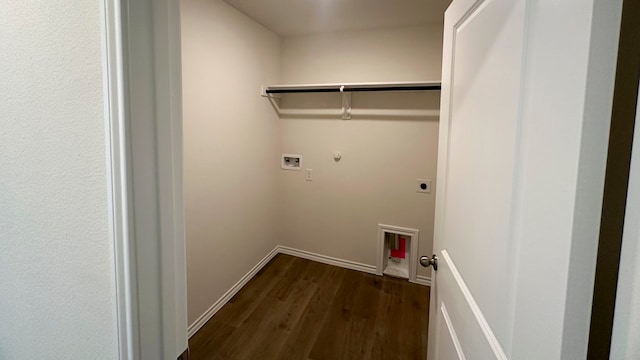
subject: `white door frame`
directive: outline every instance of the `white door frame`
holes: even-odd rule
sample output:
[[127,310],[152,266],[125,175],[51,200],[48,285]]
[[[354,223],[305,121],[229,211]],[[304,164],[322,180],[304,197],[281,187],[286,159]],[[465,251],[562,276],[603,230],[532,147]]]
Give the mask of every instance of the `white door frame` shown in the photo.
[[638,285],[632,282],[637,273],[634,265],[638,240],[640,200],[639,184],[640,158],[640,104],[638,100],[640,77],[640,64],[637,60],[640,54],[637,44],[637,36],[640,32],[640,23],[636,22],[640,14],[640,3],[626,0],[623,5],[614,95],[611,130],[600,234],[595,280],[588,357],[596,359],[603,358],[621,359],[638,357],[637,331],[638,317],[632,309],[637,300],[636,289]]
[[179,5],[177,0],[102,0],[103,20],[103,54],[106,132],[109,188],[109,208],[114,257],[119,356],[120,360],[147,359],[177,359],[187,348],[186,274],[182,182],[182,118]]
[[[113,243],[120,359],[176,359],[187,347],[186,290],[186,265],[183,216],[182,179],[181,85],[179,0],[102,0],[103,18],[107,148],[110,213]],[[598,51],[590,53],[588,65],[582,60],[571,65],[572,72],[563,71],[567,66],[548,66],[547,78],[531,78],[531,88],[540,90],[540,97],[527,99],[536,106],[526,115],[540,117],[542,130],[567,106],[576,105],[568,102],[544,106],[543,88],[552,89],[573,101],[579,101],[560,79],[589,74],[586,98],[584,131],[594,146],[584,143],[579,155],[603,156],[599,150],[606,146],[606,139],[599,135],[603,128],[600,121],[611,105],[600,96],[612,90],[606,78],[613,71],[606,65],[610,52]],[[592,275],[596,250],[597,236],[590,236],[597,227],[591,220],[598,220],[601,197],[593,190],[602,180],[603,168],[581,167],[578,191],[582,197],[579,206],[589,211],[574,221],[571,247],[558,250],[573,255],[586,254],[579,263],[559,264],[551,262],[545,274],[561,268],[566,278],[573,286],[569,294],[555,294],[566,300],[589,297],[576,305],[564,321],[583,331],[590,304],[591,282],[571,282],[584,277],[584,270]],[[598,26],[593,38],[579,33],[577,44],[573,33],[564,31],[566,19],[556,14],[579,7],[583,0],[567,0],[560,4],[552,0],[527,1],[537,15],[529,25],[546,29],[528,40],[528,46],[572,46],[575,51],[583,51],[585,42],[597,42],[601,49],[616,48],[608,39],[606,25],[615,11],[606,8],[606,2],[598,2],[593,10],[598,17],[583,13],[571,14],[571,29],[580,32],[589,20]],[[519,249],[531,255],[521,259],[520,269],[537,268],[549,249],[553,249],[552,238],[542,237],[531,242],[531,248]],[[585,337],[571,333],[570,325],[559,331],[563,355],[584,346]],[[541,52],[528,66],[543,67],[554,62],[567,62],[573,59],[558,58],[557,54]],[[514,340],[525,339],[528,335],[525,328],[515,328]],[[563,150],[563,138],[549,145]],[[519,289],[519,298],[526,301],[526,291]],[[543,183],[545,174],[531,174]],[[531,271],[519,276],[540,277]],[[527,319],[527,312],[513,315]],[[540,211],[541,218],[553,216]],[[540,287],[545,288],[541,278]]]

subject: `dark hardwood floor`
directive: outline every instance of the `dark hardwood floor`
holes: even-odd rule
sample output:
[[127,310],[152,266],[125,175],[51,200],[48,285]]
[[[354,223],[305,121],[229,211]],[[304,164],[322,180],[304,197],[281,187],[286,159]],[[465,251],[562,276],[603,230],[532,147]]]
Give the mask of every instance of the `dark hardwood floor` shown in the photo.
[[227,304],[202,328],[189,340],[191,359],[261,359],[335,360],[342,359],[401,359],[422,360],[426,358],[428,318],[429,288],[402,280],[363,273],[280,254],[266,266]]

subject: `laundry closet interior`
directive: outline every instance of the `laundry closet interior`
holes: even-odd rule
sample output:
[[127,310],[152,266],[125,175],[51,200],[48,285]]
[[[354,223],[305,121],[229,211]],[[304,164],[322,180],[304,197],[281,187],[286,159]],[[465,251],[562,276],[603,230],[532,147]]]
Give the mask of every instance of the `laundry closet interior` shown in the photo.
[[[181,18],[185,216],[187,255],[187,287],[189,334],[191,338],[227,306],[239,304],[234,300],[279,258],[307,260],[367,274],[374,287],[387,277],[428,290],[432,270],[418,265],[419,256],[432,254],[435,199],[442,51],[443,17],[450,0],[180,0]],[[254,298],[267,299],[269,294],[253,294]],[[288,315],[303,319],[302,310]],[[288,324],[285,331],[295,332]],[[313,302],[312,295],[303,298]]]

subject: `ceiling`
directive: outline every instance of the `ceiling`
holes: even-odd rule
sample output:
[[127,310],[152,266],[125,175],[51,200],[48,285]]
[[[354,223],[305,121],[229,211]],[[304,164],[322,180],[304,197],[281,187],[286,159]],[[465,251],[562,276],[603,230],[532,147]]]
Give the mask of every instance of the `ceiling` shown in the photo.
[[229,4],[269,29],[282,36],[289,36],[353,30],[364,30],[413,26],[427,24],[442,24],[444,13],[451,0],[224,0]]

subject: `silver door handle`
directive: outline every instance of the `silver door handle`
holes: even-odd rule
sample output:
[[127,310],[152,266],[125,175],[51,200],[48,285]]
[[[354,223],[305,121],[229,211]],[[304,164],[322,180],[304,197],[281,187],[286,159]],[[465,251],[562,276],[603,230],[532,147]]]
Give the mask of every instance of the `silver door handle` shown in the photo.
[[438,269],[438,259],[437,255],[434,254],[430,259],[428,256],[421,256],[419,261],[420,261],[421,266],[426,267],[432,266],[435,271],[439,270]]

